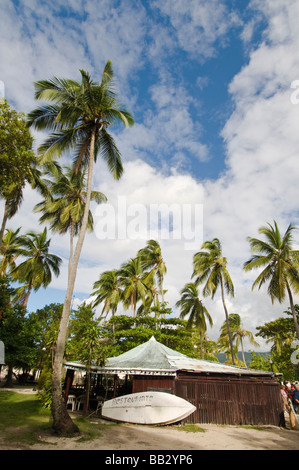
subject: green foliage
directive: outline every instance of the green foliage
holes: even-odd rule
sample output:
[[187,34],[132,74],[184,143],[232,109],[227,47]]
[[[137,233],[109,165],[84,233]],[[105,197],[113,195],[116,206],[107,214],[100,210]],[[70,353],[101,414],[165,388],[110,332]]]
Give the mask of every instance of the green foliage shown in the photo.
[[[34,211],[43,213],[40,219],[41,223],[50,223],[51,230],[62,234],[70,231],[73,236],[78,235],[82,222],[84,210],[86,202],[86,174],[82,171],[75,172],[73,168],[67,167],[62,168],[57,164],[48,167],[47,176],[51,178],[46,180],[49,189],[49,193],[46,198],[35,206]],[[106,202],[107,198],[101,193],[96,191],[91,191],[91,200],[97,203]],[[88,220],[88,230],[93,231],[93,217],[91,211],[89,211]]]
[[252,352],[251,363],[250,361],[249,368],[250,368],[258,370],[262,370],[270,372],[272,371],[271,364],[270,362],[271,358],[269,355],[265,355],[257,354],[254,352]]
[[52,370],[51,366],[47,365],[45,365],[42,370],[38,381],[37,386],[38,396],[44,408],[51,409],[52,401]]
[[33,140],[27,127],[25,117],[23,113],[19,113],[12,109],[5,100],[0,105],[0,181],[1,195],[5,198],[10,194],[12,186],[23,186],[25,182],[31,179],[31,165],[34,160],[34,154],[32,150],[32,146]]
[[0,337],[5,346],[5,357],[6,365],[17,368],[29,368],[29,369],[35,365],[36,355],[36,351],[34,347],[35,335],[30,326],[30,321],[24,314],[24,308],[18,304],[7,309],[4,314],[0,326]]
[[265,241],[256,238],[248,237],[253,255],[244,265],[245,271],[257,268],[264,267],[254,282],[252,288],[253,290],[257,285],[259,289],[268,282],[268,293],[273,304],[276,299],[281,303],[285,299],[286,293],[288,296],[293,317],[294,327],[296,335],[299,340],[299,325],[293,303],[292,291],[298,294],[299,290],[299,251],[292,248],[293,238],[293,231],[297,228],[290,224],[282,237],[275,220],[274,225],[268,224],[264,227],[260,227],[259,232],[264,235]]
[[[295,338],[294,325],[291,309],[285,312],[289,317],[280,317],[275,320],[268,322],[261,326],[257,327],[258,332],[256,336],[259,336],[265,339],[271,344],[271,359],[273,363],[273,370],[283,374],[283,379],[293,381],[297,379],[298,375],[298,366],[291,363],[291,356],[293,352],[292,345]],[[299,317],[299,306],[295,304],[294,308],[298,319]],[[266,365],[269,369],[270,364]]]
[[84,302],[78,309],[73,312],[70,324],[70,336],[67,347],[67,355],[69,359],[75,359],[83,362],[89,367],[92,363],[103,364],[106,356],[106,349],[101,340],[102,334],[102,330],[99,319],[95,318],[95,312],[90,304]]
[[[176,318],[170,318],[166,319],[162,318],[156,319],[148,315],[137,317],[134,323],[134,318],[123,315],[118,315],[103,324],[103,335],[109,338],[114,338],[114,343],[111,342],[109,349],[109,355],[110,357],[119,355],[147,341],[153,336],[159,342],[167,346],[191,357],[199,357],[200,354],[196,340],[194,338],[194,333],[187,328],[187,321]],[[214,355],[207,352],[208,359],[215,359]],[[112,330],[112,325],[114,325],[114,333]],[[159,327],[156,329],[157,323]]]

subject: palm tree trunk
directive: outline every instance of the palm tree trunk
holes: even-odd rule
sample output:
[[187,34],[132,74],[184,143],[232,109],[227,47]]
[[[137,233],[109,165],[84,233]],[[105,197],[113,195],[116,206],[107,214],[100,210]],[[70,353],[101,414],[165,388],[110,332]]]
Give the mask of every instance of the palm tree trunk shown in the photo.
[[247,366],[245,358],[243,343],[242,336],[240,339],[242,354],[243,361],[245,365],[246,369],[247,367]]
[[293,317],[294,324],[296,333],[297,339],[299,339],[299,327],[296,314],[294,307],[292,295],[288,282],[286,284],[289,297],[290,305]]
[[225,313],[227,328],[228,335],[231,353],[232,360],[232,364],[235,365],[235,361],[234,354],[232,338],[229,321],[228,313],[227,308],[225,303],[224,294],[223,280],[221,275],[221,289],[222,301]]
[[[163,282],[163,274],[161,277],[161,294],[162,304],[164,308],[164,297]],[[166,318],[166,314],[164,313],[162,317],[163,318],[165,319]]]
[[82,224],[75,249],[70,271],[68,281],[63,310],[60,325],[57,341],[53,370],[52,385],[52,404],[53,426],[54,431],[61,435],[71,435],[79,431],[77,426],[72,421],[66,409],[62,394],[62,371],[65,348],[71,304],[77,272],[77,268],[84,240],[88,222],[88,216],[90,204],[92,181],[95,137],[95,127],[91,135],[87,183],[86,200]]
[[26,293],[22,302],[22,306],[25,307],[26,310],[27,306],[30,294],[32,289],[32,285],[29,285],[28,289]]
[[6,225],[8,218],[8,212],[9,208],[8,201],[7,199],[5,203],[4,213],[2,221],[2,223],[0,231],[0,249],[2,245],[2,242]]
[[200,330],[199,335],[200,333],[200,359],[203,359],[203,334]]
[[114,345],[116,341],[115,338],[115,325],[114,320],[115,312],[113,307],[112,312],[112,329],[113,339],[113,343]]
[[70,278],[71,269],[72,267],[73,255],[73,251],[74,233],[74,223],[72,220],[71,224],[70,239],[70,252],[69,256],[68,271],[68,278]]
[[86,390],[85,394],[84,407],[83,411],[85,415],[87,415],[89,410],[89,398],[90,388],[91,378],[90,365],[88,364],[86,368],[86,377],[87,381],[86,382]]
[[137,304],[136,300],[135,296],[136,298],[136,293],[134,293],[133,302],[133,308],[134,324],[134,329],[136,326],[136,304]]

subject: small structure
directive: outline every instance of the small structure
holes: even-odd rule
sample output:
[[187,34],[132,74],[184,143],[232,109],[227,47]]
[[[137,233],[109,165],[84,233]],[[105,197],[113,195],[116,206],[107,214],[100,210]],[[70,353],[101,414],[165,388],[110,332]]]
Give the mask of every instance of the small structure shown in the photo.
[[[105,366],[91,366],[91,372],[101,377],[109,375],[114,376],[114,396],[124,395],[128,390],[123,393],[117,389],[117,381],[121,375],[132,379],[131,393],[150,391],[168,392],[188,401],[196,407],[196,411],[184,421],[195,423],[233,424],[244,425],[284,425],[283,407],[280,390],[280,386],[275,374],[271,372],[261,371],[214,362],[190,358],[157,342],[153,336],[150,340],[119,356],[107,359]],[[75,362],[66,362],[65,367],[69,370],[84,370],[86,366]]]

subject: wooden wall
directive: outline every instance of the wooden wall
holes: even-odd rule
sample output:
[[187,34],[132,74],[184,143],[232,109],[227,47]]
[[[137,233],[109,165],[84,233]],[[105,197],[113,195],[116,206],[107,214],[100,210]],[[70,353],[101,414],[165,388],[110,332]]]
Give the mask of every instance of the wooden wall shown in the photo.
[[132,393],[136,393],[150,390],[165,391],[172,393],[174,393],[174,381],[175,377],[168,376],[154,376],[138,375],[140,376],[135,375],[133,378],[133,386]]
[[272,425],[281,426],[285,424],[279,383],[270,377],[255,377],[216,375],[212,376],[179,372],[177,377],[139,376],[134,376],[133,385],[133,393],[150,390],[156,390],[167,391],[185,399],[196,406],[197,410],[188,417],[184,422],[241,425]]

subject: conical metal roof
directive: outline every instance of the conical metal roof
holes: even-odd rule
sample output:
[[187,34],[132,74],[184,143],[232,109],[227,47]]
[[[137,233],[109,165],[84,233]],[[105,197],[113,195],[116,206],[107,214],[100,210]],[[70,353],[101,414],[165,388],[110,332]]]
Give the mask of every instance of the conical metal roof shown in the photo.
[[[108,374],[119,374],[140,375],[144,374],[149,375],[168,375],[175,376],[177,371],[187,371],[197,373],[207,373],[264,376],[271,376],[273,373],[215,362],[191,358],[168,347],[159,342],[152,336],[150,340],[118,356],[106,359],[105,366],[92,366],[91,371],[95,373]],[[85,369],[85,365],[75,362],[66,362],[64,367],[80,370]]]
[[156,341],[156,339],[152,336],[150,340],[116,357],[107,359],[105,367],[120,368],[127,368],[129,367],[134,369],[139,368],[143,369],[164,370],[175,370],[175,367],[171,366],[167,357],[180,358],[186,358],[188,357]]

